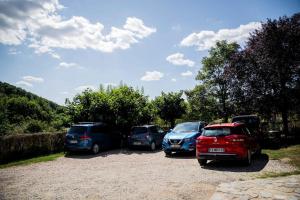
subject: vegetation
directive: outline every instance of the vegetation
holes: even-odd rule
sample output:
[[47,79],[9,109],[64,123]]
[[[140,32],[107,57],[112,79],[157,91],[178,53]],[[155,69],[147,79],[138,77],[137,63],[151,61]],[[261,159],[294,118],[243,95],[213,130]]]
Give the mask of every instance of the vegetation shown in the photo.
[[51,161],[55,160],[60,157],[64,156],[64,153],[57,153],[49,155],[48,155],[36,157],[35,158],[25,159],[20,160],[11,162],[4,164],[0,164],[0,169],[14,166],[27,165],[35,163]]
[[166,121],[166,122],[170,122],[170,127],[174,128],[175,124],[175,120],[178,118],[182,117],[186,112],[186,105],[183,98],[182,97],[182,92],[177,93],[173,92],[167,94],[163,92],[162,92],[161,96],[157,97],[153,102],[155,106],[156,110],[156,112],[160,118]]
[[260,176],[260,178],[265,178],[283,176],[287,176],[296,174],[300,174],[300,156],[299,158],[300,152],[300,145],[294,145],[296,146],[291,146],[287,148],[283,148],[276,150],[263,150],[263,153],[268,155],[269,159],[276,160],[285,160],[297,168],[296,170],[291,172],[277,173],[266,173]]
[[153,120],[154,114],[152,105],[146,96],[145,97],[139,89],[135,90],[131,87],[125,85],[121,85],[118,87],[112,88],[110,87],[105,90],[102,86],[98,91],[86,90],[82,93],[75,96],[72,102],[68,101],[67,105],[69,114],[74,122],[85,121],[102,121],[107,123],[113,126],[117,127],[125,132],[130,130],[131,126],[136,125],[149,123]]
[[51,131],[60,130],[69,124],[69,119],[66,113],[65,107],[60,106],[50,101],[33,94],[22,89],[11,85],[7,83],[0,82],[0,135],[4,135],[14,133],[40,132],[45,131]]

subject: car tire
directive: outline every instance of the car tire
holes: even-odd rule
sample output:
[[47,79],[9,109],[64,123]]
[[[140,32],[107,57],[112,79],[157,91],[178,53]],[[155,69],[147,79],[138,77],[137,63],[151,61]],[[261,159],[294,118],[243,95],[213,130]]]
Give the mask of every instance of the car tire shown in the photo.
[[96,155],[97,154],[100,152],[100,147],[96,142],[94,145],[93,143],[92,150],[91,148],[92,153]]
[[247,156],[245,160],[244,159],[244,163],[246,166],[250,166],[252,161],[252,157],[251,152],[248,148],[247,155]]
[[198,159],[198,164],[199,162],[200,166],[205,166],[207,164],[207,160],[205,159]]
[[151,151],[155,151],[156,149],[156,145],[154,141],[152,141],[150,145],[150,147]]
[[170,152],[165,152],[165,156],[168,157],[169,157],[173,154]]

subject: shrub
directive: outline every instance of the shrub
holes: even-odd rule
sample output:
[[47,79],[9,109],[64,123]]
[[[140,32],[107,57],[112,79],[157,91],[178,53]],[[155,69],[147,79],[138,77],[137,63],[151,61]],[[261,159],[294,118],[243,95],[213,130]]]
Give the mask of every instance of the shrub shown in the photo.
[[30,157],[56,152],[59,152],[63,150],[64,144],[65,132],[60,132],[56,133],[47,133],[25,134],[13,135],[0,137],[0,163],[4,163],[12,160]]

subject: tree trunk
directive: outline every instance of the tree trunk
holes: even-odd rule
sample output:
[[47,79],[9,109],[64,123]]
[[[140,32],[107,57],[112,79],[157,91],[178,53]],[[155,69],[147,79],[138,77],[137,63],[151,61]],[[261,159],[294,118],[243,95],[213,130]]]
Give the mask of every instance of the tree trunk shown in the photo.
[[287,145],[287,141],[288,131],[289,133],[288,128],[288,110],[285,108],[283,108],[281,112],[282,118],[283,128],[284,140],[284,144]]

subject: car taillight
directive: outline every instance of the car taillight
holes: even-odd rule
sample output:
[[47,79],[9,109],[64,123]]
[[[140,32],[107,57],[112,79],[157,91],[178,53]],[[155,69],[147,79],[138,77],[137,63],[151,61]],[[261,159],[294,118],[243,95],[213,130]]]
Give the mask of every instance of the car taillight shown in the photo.
[[90,137],[86,135],[82,135],[84,136],[80,136],[80,140],[85,140],[90,139]]

